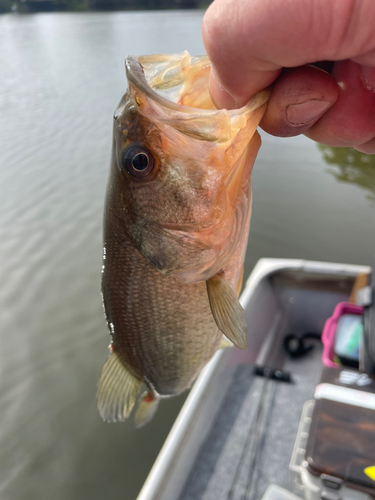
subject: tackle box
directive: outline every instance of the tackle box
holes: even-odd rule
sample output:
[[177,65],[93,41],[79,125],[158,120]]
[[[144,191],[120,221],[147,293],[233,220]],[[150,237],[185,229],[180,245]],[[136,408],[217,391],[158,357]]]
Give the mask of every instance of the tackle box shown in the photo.
[[345,302],[341,302],[336,307],[332,316],[326,321],[322,335],[323,349],[322,360],[325,366],[334,368],[339,366],[340,362],[345,365],[358,368],[359,364],[359,350],[363,340],[363,318],[364,308],[354,304]]
[[373,270],[370,277],[369,284],[363,291],[365,291],[367,296],[363,301],[364,309],[364,339],[362,349],[360,355],[360,370],[375,377],[375,270],[375,260],[374,258]]
[[368,500],[375,499],[375,380],[367,375],[350,369],[337,369],[324,367],[320,382],[316,389],[314,401],[305,402],[290,465],[290,478],[293,486],[302,491],[306,500]]

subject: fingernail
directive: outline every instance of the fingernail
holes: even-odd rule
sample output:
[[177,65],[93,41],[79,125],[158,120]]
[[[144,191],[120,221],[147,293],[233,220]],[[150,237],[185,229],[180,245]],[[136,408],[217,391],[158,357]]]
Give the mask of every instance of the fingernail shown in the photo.
[[318,119],[333,103],[316,99],[312,99],[301,103],[294,104],[290,104],[286,109],[286,113],[287,121],[292,125],[303,125]]
[[372,91],[375,92],[375,69],[374,67],[364,66],[362,64],[361,68],[362,78],[364,84],[367,89]]
[[224,88],[216,74],[215,70],[212,67],[210,77],[210,89],[211,97],[216,107],[220,109],[224,108],[228,109],[232,109],[236,107],[234,98],[230,95],[228,91]]

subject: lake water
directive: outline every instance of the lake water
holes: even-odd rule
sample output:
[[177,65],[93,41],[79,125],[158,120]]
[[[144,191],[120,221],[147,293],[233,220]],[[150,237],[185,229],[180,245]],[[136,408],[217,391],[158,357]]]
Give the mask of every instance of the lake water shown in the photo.
[[[204,53],[200,32],[203,12],[169,12],[42,14],[0,16],[0,197],[1,259],[0,304],[1,329],[0,358],[0,499],[5,500],[134,500],[186,396],[163,401],[153,422],[136,432],[131,422],[115,425],[104,424],[97,414],[95,396],[97,379],[106,356],[109,337],[103,316],[100,293],[102,211],[111,144],[112,112],[125,90],[124,57],[132,53],[178,52],[187,49],[193,54]],[[247,276],[260,257],[289,257],[370,265],[375,251],[375,157],[320,147],[305,138],[278,139],[263,135],[263,144],[253,174],[253,216],[246,266]]]

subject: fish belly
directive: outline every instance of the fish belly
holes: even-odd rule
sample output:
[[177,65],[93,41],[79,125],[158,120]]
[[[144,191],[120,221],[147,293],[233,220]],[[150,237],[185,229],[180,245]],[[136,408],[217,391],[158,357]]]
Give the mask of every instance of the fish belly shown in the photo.
[[105,239],[105,255],[103,277],[103,294],[106,313],[113,340],[112,348],[119,356],[122,361],[136,376],[145,381],[158,393],[163,396],[177,394],[190,386],[202,368],[213,355],[219,346],[222,335],[218,330],[211,312],[205,281],[192,285],[183,285],[172,278],[163,276],[146,261],[126,236],[119,237],[120,227],[107,228]]

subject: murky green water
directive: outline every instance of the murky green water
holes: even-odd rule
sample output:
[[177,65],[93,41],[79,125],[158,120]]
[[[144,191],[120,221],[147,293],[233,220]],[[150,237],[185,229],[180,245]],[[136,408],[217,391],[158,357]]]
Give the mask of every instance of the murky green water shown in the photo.
[[[22,16],[12,15],[0,16],[0,116],[1,262],[0,303],[1,332],[0,355],[0,499],[5,500],[104,500],[135,499],[184,398],[163,401],[153,422],[139,431],[134,430],[131,422],[120,425],[109,425],[101,422],[95,407],[96,382],[107,353],[109,338],[103,317],[100,296],[101,240],[102,211],[111,141],[112,113],[125,88],[123,60],[130,53],[176,52],[187,49],[193,54],[204,53],[200,35],[202,12],[46,14]],[[375,158],[349,151],[319,147],[307,139],[278,139],[266,136],[253,175],[253,215],[246,269],[247,275],[260,257],[287,257],[369,264],[375,251]]]

